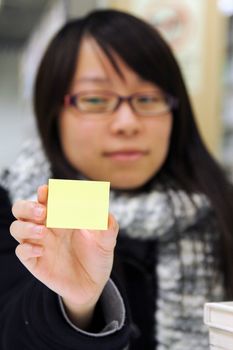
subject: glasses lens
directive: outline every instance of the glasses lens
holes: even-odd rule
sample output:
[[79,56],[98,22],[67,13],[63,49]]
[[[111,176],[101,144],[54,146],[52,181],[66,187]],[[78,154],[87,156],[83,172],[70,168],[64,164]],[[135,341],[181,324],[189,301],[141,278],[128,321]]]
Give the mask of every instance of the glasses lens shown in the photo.
[[132,102],[134,108],[138,113],[146,115],[158,115],[170,111],[170,105],[168,100],[163,96],[158,96],[157,94],[151,93],[149,94],[139,94],[133,97]]
[[93,113],[103,113],[112,111],[114,109],[117,102],[116,96],[109,94],[98,93],[94,92],[95,93],[84,93],[77,96],[77,102],[76,100],[79,109],[84,112]]

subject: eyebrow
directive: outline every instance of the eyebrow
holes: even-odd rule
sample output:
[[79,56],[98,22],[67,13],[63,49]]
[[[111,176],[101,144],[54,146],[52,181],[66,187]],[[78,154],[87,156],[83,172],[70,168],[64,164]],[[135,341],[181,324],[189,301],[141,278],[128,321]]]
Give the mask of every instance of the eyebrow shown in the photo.
[[108,78],[101,77],[95,76],[91,77],[82,77],[78,79],[75,80],[75,83],[86,82],[104,83],[110,83],[110,79]]
[[[75,79],[74,84],[83,83],[91,83],[110,84],[112,83],[110,79],[108,77],[94,76],[89,76],[91,77],[86,76],[85,78],[85,76],[77,79]],[[152,82],[142,79],[144,78],[138,77],[137,82],[138,83],[143,84],[141,85],[148,84],[153,84]],[[159,92],[161,90],[157,87],[155,88],[158,89]]]

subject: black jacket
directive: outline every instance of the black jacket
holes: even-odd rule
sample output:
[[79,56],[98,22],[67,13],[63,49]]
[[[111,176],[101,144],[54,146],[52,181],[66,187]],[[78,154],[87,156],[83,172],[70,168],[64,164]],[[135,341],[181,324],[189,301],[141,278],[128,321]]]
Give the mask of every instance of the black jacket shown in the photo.
[[117,244],[112,278],[121,291],[127,312],[123,327],[108,335],[95,337],[94,333],[101,332],[102,328],[106,326],[103,312],[101,305],[97,305],[91,331],[86,334],[71,327],[65,319],[60,307],[57,295],[32,276],[20,262],[14,252],[18,243],[9,235],[9,226],[14,219],[11,213],[11,204],[6,191],[0,187],[0,277],[1,281],[0,288],[0,350],[93,350],[123,350],[130,343],[129,350],[154,350],[156,346],[154,333],[155,327],[154,322],[156,281],[154,275],[154,268],[156,253],[156,242],[144,242],[125,238],[120,233]]

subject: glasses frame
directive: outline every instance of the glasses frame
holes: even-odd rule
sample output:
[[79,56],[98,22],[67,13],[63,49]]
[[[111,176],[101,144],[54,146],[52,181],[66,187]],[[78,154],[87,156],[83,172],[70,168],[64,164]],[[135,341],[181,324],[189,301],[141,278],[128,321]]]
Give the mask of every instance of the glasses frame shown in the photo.
[[[134,113],[138,115],[150,116],[154,115],[154,111],[153,113],[141,113],[136,110],[132,102],[133,99],[138,96],[154,94],[154,92],[140,92],[125,96],[120,95],[114,92],[104,91],[92,90],[90,91],[82,91],[78,93],[74,94],[69,94],[65,95],[64,100],[64,104],[66,107],[71,106],[75,107],[78,111],[84,114],[97,114],[104,115],[106,114],[115,112],[120,106],[123,102],[127,102],[131,108]],[[91,112],[83,111],[77,103],[77,98],[83,95],[88,94],[93,94],[103,94],[106,96],[112,96],[116,97],[117,101],[117,102],[113,109],[109,111],[104,112],[100,111]],[[165,93],[165,95],[163,92],[162,96],[167,102],[169,109],[166,111],[157,114],[157,115],[161,115],[169,112],[177,108],[178,104],[178,100],[174,97],[169,94]]]

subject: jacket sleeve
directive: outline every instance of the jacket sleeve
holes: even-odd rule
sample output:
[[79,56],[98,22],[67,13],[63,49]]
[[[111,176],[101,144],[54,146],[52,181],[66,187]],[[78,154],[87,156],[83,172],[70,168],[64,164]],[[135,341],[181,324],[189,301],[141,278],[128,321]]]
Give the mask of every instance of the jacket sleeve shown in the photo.
[[[1,350],[13,350],[17,349],[32,350],[91,350],[95,349],[106,350],[120,350],[127,349],[127,345],[129,340],[129,328],[125,311],[124,303],[120,293],[114,283],[110,280],[105,287],[94,316],[97,331],[86,332],[81,330],[74,326],[68,318],[63,307],[61,298],[36,279],[27,270],[20,262],[15,254],[15,250],[17,243],[9,233],[9,226],[14,219],[11,213],[11,204],[6,190],[0,187],[0,302],[0,346]],[[102,322],[98,326],[99,318]]]

